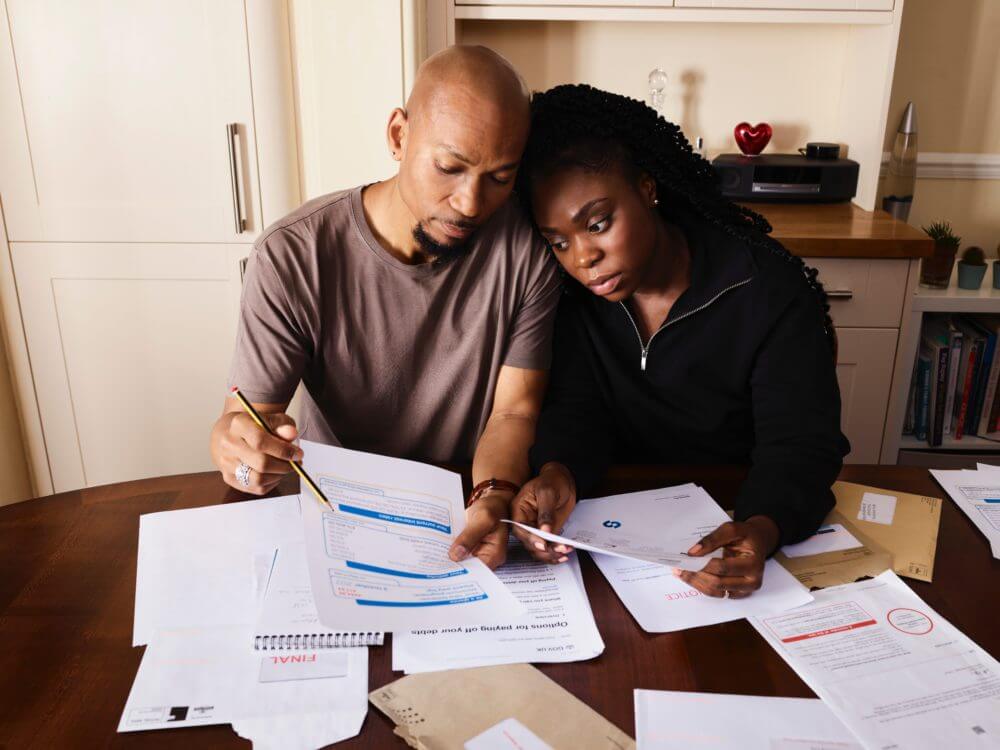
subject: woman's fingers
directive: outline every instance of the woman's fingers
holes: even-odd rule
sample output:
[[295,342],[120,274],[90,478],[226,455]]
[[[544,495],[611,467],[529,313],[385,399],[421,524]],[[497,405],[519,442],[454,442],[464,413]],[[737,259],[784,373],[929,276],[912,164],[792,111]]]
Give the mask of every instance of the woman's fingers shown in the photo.
[[736,577],[722,577],[701,571],[697,572],[681,570],[675,570],[675,575],[689,585],[706,595],[714,597],[724,597],[728,590],[730,597],[742,598],[751,594],[760,587],[760,581],[754,581],[742,576]]

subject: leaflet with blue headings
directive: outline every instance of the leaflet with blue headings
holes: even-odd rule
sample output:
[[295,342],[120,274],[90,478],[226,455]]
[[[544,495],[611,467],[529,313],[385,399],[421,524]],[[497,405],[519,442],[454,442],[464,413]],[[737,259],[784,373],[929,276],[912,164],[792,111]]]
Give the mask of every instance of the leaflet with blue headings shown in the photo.
[[304,466],[333,506],[328,508],[304,490],[301,499],[307,560],[316,607],[323,626],[338,630],[390,631],[423,627],[500,622],[524,612],[523,607],[488,567],[474,557],[457,564],[448,557],[449,546],[465,525],[462,488],[459,475],[429,465],[303,441]]

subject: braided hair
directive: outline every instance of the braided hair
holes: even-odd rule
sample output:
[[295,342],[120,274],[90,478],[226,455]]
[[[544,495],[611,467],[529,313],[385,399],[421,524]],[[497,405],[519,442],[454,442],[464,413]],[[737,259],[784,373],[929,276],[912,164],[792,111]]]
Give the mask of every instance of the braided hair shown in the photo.
[[531,216],[531,188],[534,181],[566,168],[576,167],[600,173],[612,166],[623,168],[629,176],[649,175],[656,183],[658,196],[667,197],[656,206],[666,220],[674,222],[686,217],[704,220],[744,243],[770,251],[798,268],[815,294],[823,314],[825,331],[832,348],[836,346],[828,300],[816,270],[805,265],[801,258],[791,255],[780,242],[768,235],[773,228],[764,217],[725,198],[719,189],[715,170],[707,160],[696,154],[678,126],[668,121],[643,102],[586,85],[566,84],[533,95],[531,103],[531,126],[529,138],[517,180],[517,193]]

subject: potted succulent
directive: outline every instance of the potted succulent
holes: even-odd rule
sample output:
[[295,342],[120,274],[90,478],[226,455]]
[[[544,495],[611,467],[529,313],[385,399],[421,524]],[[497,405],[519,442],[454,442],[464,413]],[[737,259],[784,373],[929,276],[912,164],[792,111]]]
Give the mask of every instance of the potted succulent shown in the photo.
[[936,288],[946,288],[949,284],[955,258],[960,242],[960,237],[954,234],[950,222],[938,221],[927,227],[921,227],[934,241],[934,252],[932,256],[922,259],[920,281],[920,285]]
[[980,288],[987,268],[983,251],[981,247],[971,246],[964,251],[961,259],[958,263],[958,286],[963,289],[976,290]]

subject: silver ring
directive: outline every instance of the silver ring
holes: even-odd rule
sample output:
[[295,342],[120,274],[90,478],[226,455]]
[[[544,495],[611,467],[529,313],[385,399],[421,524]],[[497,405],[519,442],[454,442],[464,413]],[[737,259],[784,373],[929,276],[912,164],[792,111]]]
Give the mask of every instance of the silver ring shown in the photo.
[[240,462],[235,472],[235,476],[238,482],[244,487],[249,487],[250,483],[249,476],[252,469],[250,466],[242,462]]
[[730,590],[726,589],[722,598],[725,599],[729,599],[730,597]]

